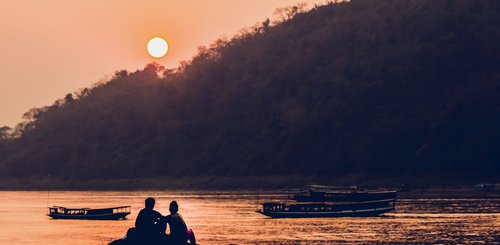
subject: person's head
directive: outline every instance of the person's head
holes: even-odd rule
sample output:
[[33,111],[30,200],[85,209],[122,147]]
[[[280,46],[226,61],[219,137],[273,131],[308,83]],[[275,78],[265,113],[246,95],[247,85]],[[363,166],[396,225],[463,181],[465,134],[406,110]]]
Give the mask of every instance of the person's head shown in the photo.
[[155,199],[151,197],[149,197],[145,199],[145,208],[148,209],[152,210],[154,208],[155,204]]
[[178,211],[178,205],[176,201],[175,200],[171,202],[169,207],[169,211],[173,214],[177,213]]

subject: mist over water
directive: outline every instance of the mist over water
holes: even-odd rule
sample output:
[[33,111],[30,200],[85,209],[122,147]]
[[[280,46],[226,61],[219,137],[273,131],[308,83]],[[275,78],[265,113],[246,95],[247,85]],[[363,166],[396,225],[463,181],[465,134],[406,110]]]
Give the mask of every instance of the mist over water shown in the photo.
[[[280,201],[286,198],[286,193],[272,192],[263,193],[243,192],[166,192],[0,192],[0,244],[106,244],[112,240],[123,236],[129,227],[133,226],[137,214],[142,207],[145,198],[151,196],[157,198],[156,209],[164,215],[168,213],[168,203],[172,200],[177,200],[180,206],[180,212],[184,217],[189,227],[194,230],[199,244],[298,244],[365,243],[388,242],[394,243],[415,242],[442,243],[459,243],[480,242],[488,244],[500,241],[500,199],[404,199],[398,200],[395,213],[389,213],[385,217],[363,218],[318,218],[296,219],[271,219],[254,212],[257,208],[257,201],[270,200]],[[46,216],[48,206],[57,205],[69,207],[101,207],[131,205],[132,213],[127,220],[113,221],[53,220]]]

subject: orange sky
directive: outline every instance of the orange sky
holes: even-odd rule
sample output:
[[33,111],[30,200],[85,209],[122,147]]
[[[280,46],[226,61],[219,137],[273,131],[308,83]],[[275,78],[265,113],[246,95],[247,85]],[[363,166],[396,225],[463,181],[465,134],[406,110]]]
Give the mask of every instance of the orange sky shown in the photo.
[[[298,2],[306,2],[310,7],[326,0],[255,0],[251,1],[235,0],[153,0],[147,1],[125,0],[84,0],[78,1],[56,0],[8,0],[0,2],[0,127],[4,125],[12,127],[21,120],[22,114],[31,108],[49,105],[66,94],[90,85],[120,69],[135,70],[154,60],[168,67],[176,67],[180,61],[189,59],[195,54],[198,46],[210,44],[219,37],[226,35],[231,36],[243,28],[272,16],[275,8],[294,4]],[[167,55],[161,59],[154,59],[148,55],[145,46],[151,36],[162,36],[168,41],[170,49]]]

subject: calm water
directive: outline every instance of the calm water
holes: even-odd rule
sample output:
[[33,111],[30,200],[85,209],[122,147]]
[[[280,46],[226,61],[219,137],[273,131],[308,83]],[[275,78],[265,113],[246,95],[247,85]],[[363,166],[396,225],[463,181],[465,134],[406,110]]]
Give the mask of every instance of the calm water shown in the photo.
[[[382,242],[393,243],[416,242],[441,243],[471,243],[498,244],[500,240],[500,199],[399,199],[396,212],[383,217],[369,218],[270,219],[254,212],[257,206],[256,193],[240,192],[189,192],[185,193],[161,192],[0,192],[0,244],[106,244],[113,239],[123,237],[128,227],[132,227],[138,211],[142,208],[144,199],[150,195],[157,199],[157,210],[164,214],[168,212],[167,206],[170,200],[178,200],[180,207],[180,212],[195,233],[200,244],[336,244],[371,243]],[[46,216],[46,205],[58,205],[72,207],[102,207],[120,205],[132,205],[132,212],[128,220],[116,221],[86,221],[52,220]],[[259,194],[260,200],[280,200],[285,195],[277,193]]]

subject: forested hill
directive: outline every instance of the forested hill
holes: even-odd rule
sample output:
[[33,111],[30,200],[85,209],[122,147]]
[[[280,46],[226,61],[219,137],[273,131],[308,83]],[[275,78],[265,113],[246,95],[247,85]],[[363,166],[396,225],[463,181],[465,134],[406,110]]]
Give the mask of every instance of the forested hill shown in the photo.
[[68,95],[49,106],[32,110],[26,113],[23,121],[14,130],[0,129],[0,177],[26,177],[49,176],[82,179],[175,176],[240,176],[281,175],[338,176],[355,173],[380,175],[461,173],[499,175],[500,166],[500,1],[492,0],[353,0],[345,3],[332,3],[302,11],[302,6],[282,9],[276,13],[281,21],[267,20],[229,39],[222,39],[202,48],[192,60],[182,63],[178,69],[166,70],[155,63],[135,72],[119,71],[110,80]]

